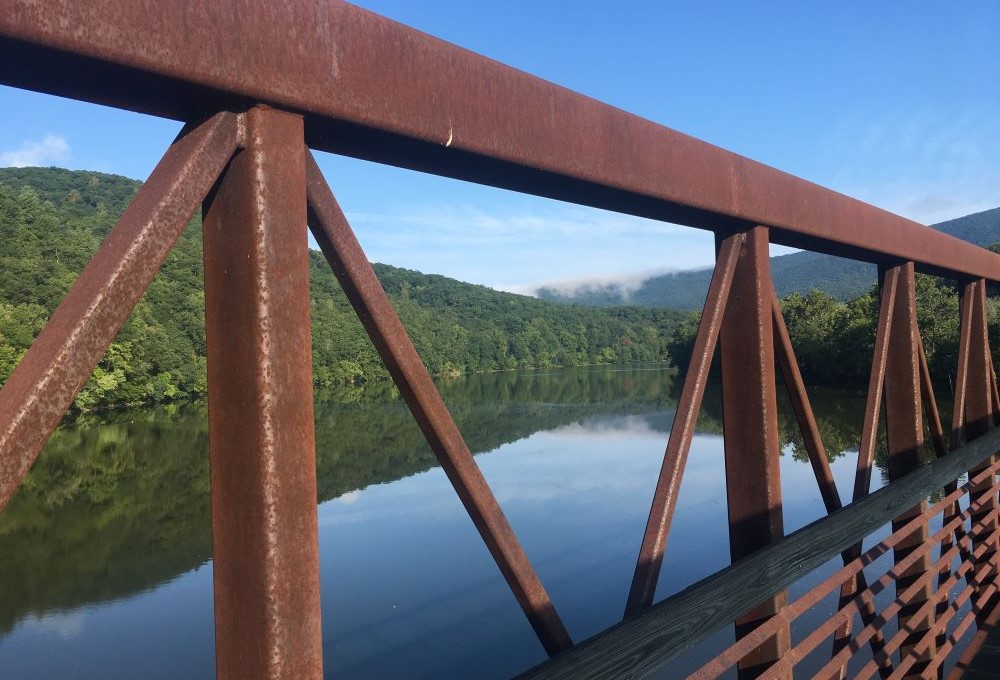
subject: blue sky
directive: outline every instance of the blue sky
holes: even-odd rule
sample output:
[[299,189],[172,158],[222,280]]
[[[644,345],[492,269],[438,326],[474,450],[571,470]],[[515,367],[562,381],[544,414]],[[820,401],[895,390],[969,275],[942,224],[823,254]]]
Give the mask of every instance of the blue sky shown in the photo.
[[[369,0],[358,4],[462,46],[704,140],[928,224],[1000,205],[1000,2],[627,2],[574,2]],[[652,272],[711,265],[713,244],[708,233],[321,154],[320,163],[371,259],[521,292],[542,281],[638,280]],[[177,123],[0,87],[0,165],[35,164],[94,169],[144,179],[179,128]]]

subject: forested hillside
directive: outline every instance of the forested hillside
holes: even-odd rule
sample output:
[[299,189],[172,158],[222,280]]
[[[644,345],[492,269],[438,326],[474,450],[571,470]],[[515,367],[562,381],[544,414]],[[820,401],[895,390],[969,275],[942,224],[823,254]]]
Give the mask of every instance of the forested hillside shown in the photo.
[[[873,290],[844,302],[816,289],[807,295],[794,293],[781,299],[781,306],[801,371],[809,384],[862,390],[867,384],[871,368],[878,311],[878,294]],[[932,378],[939,387],[946,391],[951,387],[957,365],[959,317],[958,291],[953,282],[917,273],[916,292],[918,323]],[[701,312],[691,312],[677,330],[670,347],[672,357],[679,366],[686,367],[689,362]],[[993,340],[994,363],[1000,366],[1000,345],[994,341],[1000,334],[1000,300],[990,297],[987,302],[989,310],[989,335]]]
[[[563,366],[667,359],[667,346],[680,315],[670,310],[631,308],[600,309],[561,305],[385,265],[374,265],[429,370],[436,375],[530,367]],[[140,185],[137,181],[100,173],[49,168],[0,168],[0,383],[5,380]],[[197,218],[183,236],[75,403],[79,410],[180,399],[205,392],[205,348],[200,227]],[[321,385],[386,379],[385,371],[320,252],[310,252],[313,323],[314,379]]]
[[[866,293],[875,282],[876,268],[873,264],[805,251],[771,258],[770,264],[775,287],[781,297],[796,293],[807,295],[815,288],[843,302]],[[537,291],[538,298],[545,300],[594,306],[608,306],[629,304],[685,310],[696,310],[703,306],[712,273],[711,268],[685,271],[648,278],[635,290],[627,291],[614,284],[586,288],[569,295],[546,287]],[[984,247],[1000,240],[1000,207],[938,224],[932,226],[943,232]]]

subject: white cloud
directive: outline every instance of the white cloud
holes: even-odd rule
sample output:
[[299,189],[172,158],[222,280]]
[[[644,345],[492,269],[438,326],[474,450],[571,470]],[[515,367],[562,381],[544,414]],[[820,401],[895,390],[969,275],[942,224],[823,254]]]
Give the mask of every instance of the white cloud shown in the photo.
[[70,146],[63,137],[49,133],[41,140],[25,140],[17,149],[9,151],[0,151],[0,167],[15,167],[44,166],[66,162],[70,157]]
[[55,634],[59,638],[65,640],[79,637],[83,630],[85,622],[85,613],[81,611],[73,611],[69,612],[57,612],[40,616],[31,616],[24,622],[27,627]]
[[631,294],[640,288],[644,282],[651,278],[671,273],[678,270],[664,268],[656,268],[651,270],[623,273],[609,273],[578,277],[555,279],[535,283],[510,286],[508,291],[526,295],[537,295],[538,291],[543,288],[550,290],[562,295],[574,296],[589,292],[608,290],[618,292],[627,300]]
[[611,281],[633,289],[655,273],[711,265],[715,248],[710,233],[659,221],[560,203],[529,208],[499,204],[485,208],[464,204],[431,204],[408,207],[396,212],[347,211],[347,216],[371,260],[451,277],[514,292],[527,292],[537,288],[539,282],[559,282],[560,286],[583,280],[595,285]]
[[362,490],[352,490],[336,498],[335,500],[343,504],[349,505],[357,502],[361,498]]

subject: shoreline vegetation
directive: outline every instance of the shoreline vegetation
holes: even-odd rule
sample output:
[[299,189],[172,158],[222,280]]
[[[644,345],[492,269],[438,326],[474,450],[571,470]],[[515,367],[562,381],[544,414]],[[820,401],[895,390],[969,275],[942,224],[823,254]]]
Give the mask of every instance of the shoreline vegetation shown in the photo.
[[[668,363],[682,371],[687,368],[700,313],[648,307],[589,307],[556,303],[376,263],[375,270],[431,375],[446,379],[477,373],[649,362]],[[0,168],[0,385],[5,381],[141,184],[123,177],[94,172],[44,168]],[[73,404],[72,412],[78,414],[200,399],[206,393],[204,310],[200,218],[194,219]],[[870,369],[877,314],[877,293],[874,289],[845,303],[822,291],[785,296],[781,305],[806,384],[851,390],[865,387]],[[349,391],[388,382],[389,376],[320,252],[310,251],[314,383],[319,392],[339,387]],[[918,318],[931,372],[938,388],[948,388],[957,358],[958,296],[954,282],[917,275]],[[997,301],[989,299],[991,333],[997,332]]]

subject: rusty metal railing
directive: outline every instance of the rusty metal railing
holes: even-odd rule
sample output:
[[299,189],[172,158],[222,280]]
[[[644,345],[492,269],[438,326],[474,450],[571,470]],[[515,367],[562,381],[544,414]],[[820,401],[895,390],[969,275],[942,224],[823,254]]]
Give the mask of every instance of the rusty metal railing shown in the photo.
[[[306,233],[307,223],[551,660],[526,677],[630,677],[678,654],[713,629],[735,623],[738,642],[702,673],[736,664],[742,677],[788,676],[805,647],[831,637],[829,673],[843,675],[846,658],[866,644],[881,675],[932,675],[944,650],[995,612],[997,569],[996,421],[1000,406],[987,335],[986,282],[1000,279],[1000,256],[522,73],[337,0],[294,0],[280,6],[258,0],[132,0],[6,0],[0,14],[0,83],[181,120],[187,124],[0,393],[0,508],[6,503],[199,205],[204,219],[217,669],[222,678],[317,678],[322,674]],[[623,623],[575,647],[309,153],[309,147],[714,231],[718,260],[627,598]],[[881,303],[865,419],[851,504],[842,507],[773,287],[767,254],[772,242],[874,262],[880,266]],[[693,430],[716,345],[720,345],[732,567],[672,599],[652,605]],[[951,449],[945,443],[916,321],[914,273],[919,269],[961,283],[961,328]],[[817,528],[784,537],[778,464],[775,362],[782,371],[829,516]],[[789,623],[822,593],[814,590],[789,605],[786,589],[802,569],[840,553],[844,567],[821,586],[840,590],[836,615],[793,647]],[[869,584],[861,540],[891,518],[894,532],[873,551],[894,550],[894,566]],[[890,485],[869,496],[879,417],[885,411]],[[960,578],[967,584],[958,597],[975,603],[974,615],[947,629],[958,599],[947,595]],[[921,468],[925,409],[938,461]],[[877,611],[875,597],[895,582],[894,610]],[[794,573],[751,570],[785,564],[774,556],[794,555]],[[882,625],[893,615],[906,635],[886,635]],[[713,614],[708,623],[694,616],[692,602]],[[931,534],[929,519],[938,513],[946,528]],[[927,497],[943,487],[944,499],[928,507]],[[973,499],[964,511],[957,503],[963,492]]]

